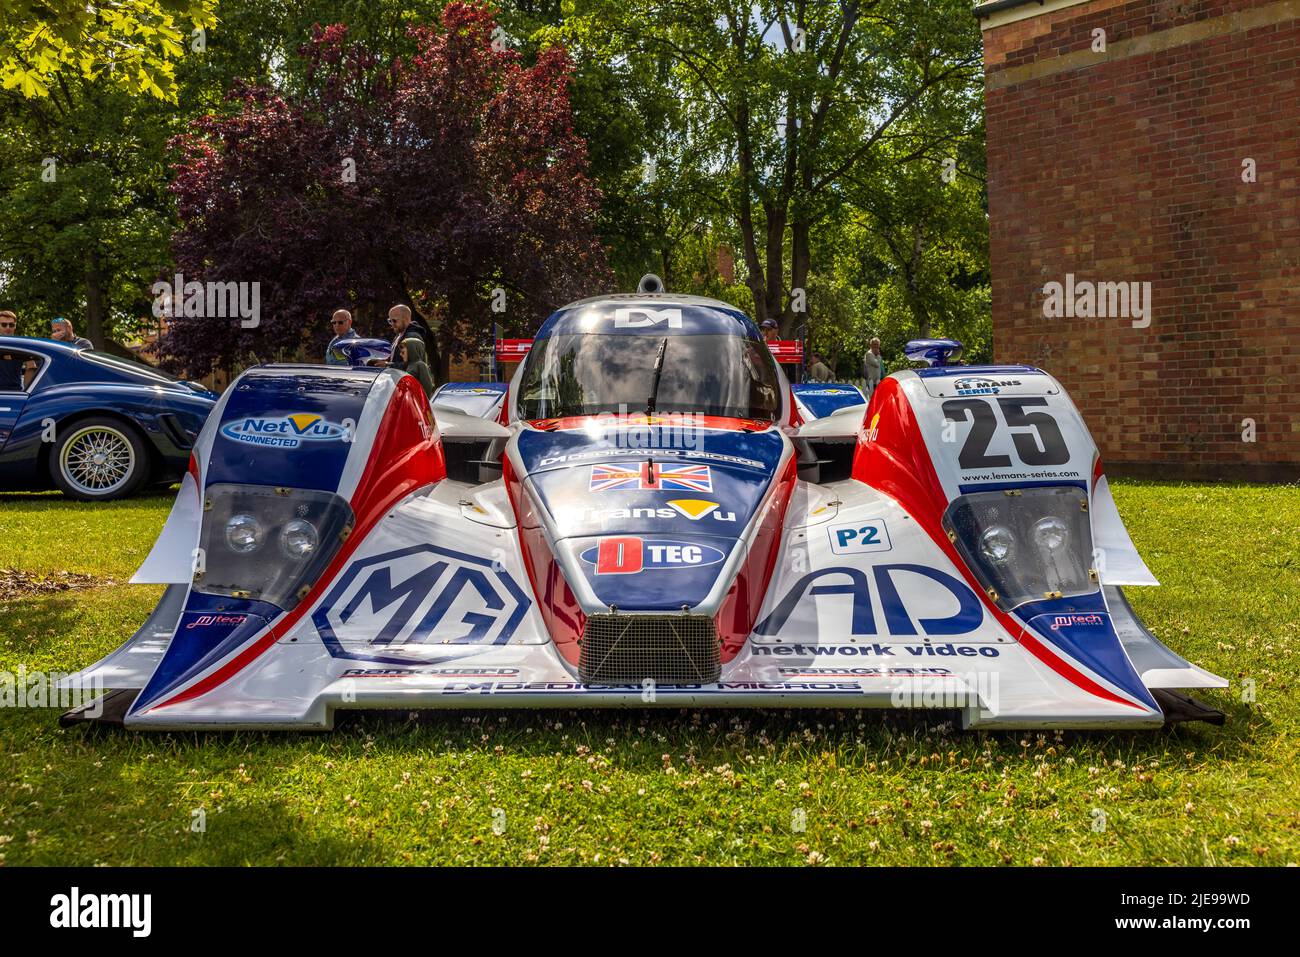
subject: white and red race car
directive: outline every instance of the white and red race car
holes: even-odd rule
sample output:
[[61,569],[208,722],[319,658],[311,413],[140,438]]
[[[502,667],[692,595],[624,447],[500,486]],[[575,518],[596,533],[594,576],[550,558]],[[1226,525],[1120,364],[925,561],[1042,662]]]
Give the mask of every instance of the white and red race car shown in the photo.
[[749,317],[713,299],[648,293],[591,298],[559,309],[541,328],[509,383],[449,385],[428,403],[414,378],[390,369],[270,365],[248,370],[225,391],[202,433],[166,527],[133,581],[168,585],[158,608],[134,638],[67,682],[117,690],[66,718],[123,721],[128,728],[330,728],[339,709],[562,707],[863,707],[944,709],[972,728],[1137,728],[1221,715],[1175,690],[1226,686],[1226,681],[1187,662],[1154,638],[1131,611],[1120,586],[1156,584],[1123,527],[1084,420],[1053,376],[1032,367],[953,365],[961,346],[941,339],[915,343],[910,351],[925,367],[888,376],[865,406],[852,386],[791,385]]

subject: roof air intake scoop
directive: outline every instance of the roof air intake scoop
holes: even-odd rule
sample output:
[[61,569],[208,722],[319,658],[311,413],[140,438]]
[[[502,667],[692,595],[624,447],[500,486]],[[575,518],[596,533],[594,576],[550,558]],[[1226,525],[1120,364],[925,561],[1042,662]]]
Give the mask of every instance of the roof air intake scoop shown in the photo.
[[663,281],[656,274],[645,274],[640,280],[638,286],[638,292],[642,294],[658,294],[663,293],[665,289]]

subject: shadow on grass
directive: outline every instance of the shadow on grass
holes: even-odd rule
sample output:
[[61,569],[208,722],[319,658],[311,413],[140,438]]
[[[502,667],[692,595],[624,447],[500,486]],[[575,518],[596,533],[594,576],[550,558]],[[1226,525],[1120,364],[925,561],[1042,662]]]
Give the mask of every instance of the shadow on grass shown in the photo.
[[107,501],[81,501],[70,498],[55,490],[19,492],[0,491],[0,502],[6,505],[25,504],[45,505],[54,508],[65,506],[70,510],[85,511],[93,511],[109,509],[160,499],[172,500],[175,496],[175,485],[170,487],[151,488],[128,497]]
[[327,742],[330,753],[344,759],[379,752],[415,755],[426,752],[491,750],[500,745],[506,754],[529,759],[553,756],[561,739],[568,750],[585,743],[594,751],[604,751],[610,738],[622,746],[637,738],[666,739],[645,750],[618,749],[618,764],[629,770],[651,770],[660,767],[662,752],[689,750],[703,763],[723,763],[757,740],[767,740],[781,752],[837,753],[846,766],[865,765],[901,748],[927,753],[938,750],[973,758],[993,740],[1003,752],[1023,751],[1028,756],[1044,739],[1055,744],[1062,754],[1107,752],[1131,762],[1157,756],[1168,767],[1191,767],[1212,754],[1219,763],[1255,758],[1255,742],[1270,731],[1270,722],[1259,712],[1221,699],[1212,703],[1229,713],[1223,728],[1195,721],[1146,731],[995,731],[961,730],[958,712],[873,709],[732,709],[503,710],[339,711],[335,731],[143,732],[86,725],[86,741],[107,742],[119,737],[137,742],[161,739],[179,753],[207,748],[303,741]]
[[4,638],[0,650],[0,662],[8,662],[15,653],[49,653],[50,635],[68,635],[84,615],[83,598],[76,589],[64,592],[11,599],[0,604],[0,637]]

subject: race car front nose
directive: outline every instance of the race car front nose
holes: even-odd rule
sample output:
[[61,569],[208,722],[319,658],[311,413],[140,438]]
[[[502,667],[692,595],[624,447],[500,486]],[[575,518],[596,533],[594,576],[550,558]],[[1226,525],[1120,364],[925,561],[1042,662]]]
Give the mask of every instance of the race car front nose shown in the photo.
[[744,544],[727,536],[665,532],[614,533],[563,539],[557,545],[564,566],[589,589],[596,603],[592,610],[634,612],[680,612],[684,610],[701,610],[720,591],[719,580],[730,581],[736,563],[730,560],[735,553],[744,551]]

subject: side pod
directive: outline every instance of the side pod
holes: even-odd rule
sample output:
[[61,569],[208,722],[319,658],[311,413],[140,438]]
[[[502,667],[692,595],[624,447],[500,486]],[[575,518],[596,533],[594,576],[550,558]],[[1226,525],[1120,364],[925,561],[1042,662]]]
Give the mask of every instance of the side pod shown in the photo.
[[1171,696],[1171,688],[1226,687],[1227,681],[1189,663],[1158,642],[1138,620],[1118,585],[1155,583],[1120,521],[1101,467],[1099,453],[1081,415],[1054,377],[1032,367],[936,367],[890,375],[875,391],[858,433],[852,477],[895,500],[952,562],[983,605],[985,615],[997,622],[1060,693],[1057,698],[1041,695],[1021,700],[1003,693],[1003,706],[966,715],[971,726],[1049,726],[1066,716],[1084,716],[1070,723],[1085,727],[1090,707],[1098,716],[1131,714],[1132,724],[1218,715],[1210,709]]
[[118,650],[64,682],[70,687],[94,681],[109,689],[138,692],[124,718],[128,727],[175,703],[208,694],[273,647],[335,577],[367,533],[401,500],[446,478],[445,458],[430,407],[417,381],[401,372],[312,366],[264,366],[248,370],[228,388],[196,443],[193,459],[163,532],[133,581],[168,583],[163,599],[143,627]]

